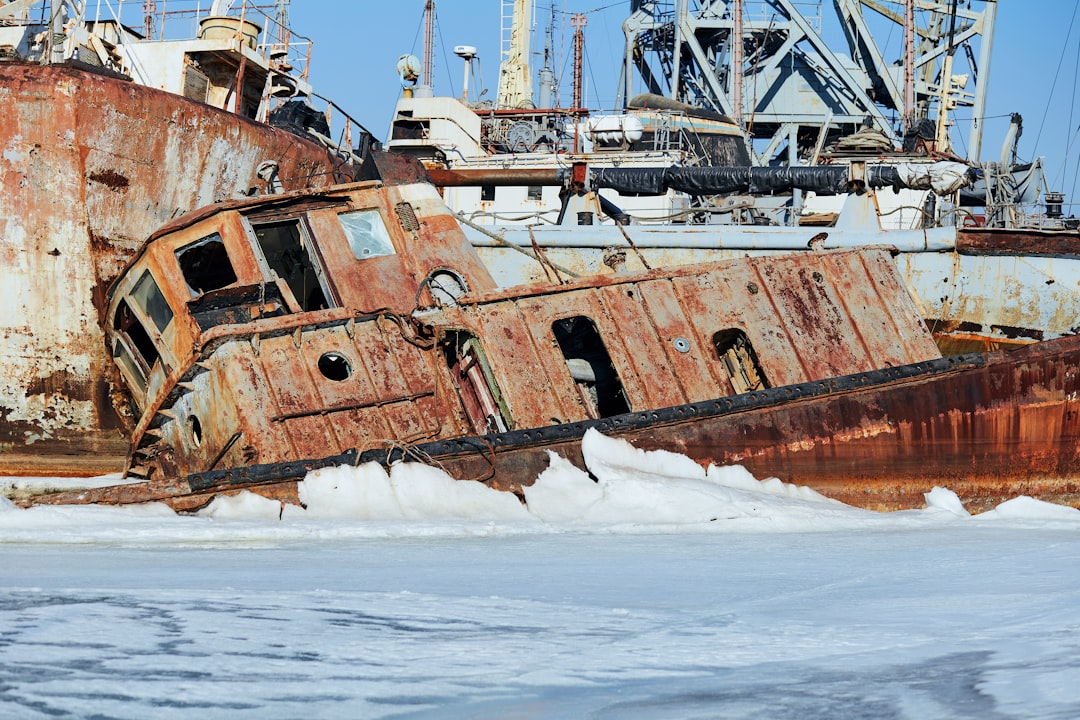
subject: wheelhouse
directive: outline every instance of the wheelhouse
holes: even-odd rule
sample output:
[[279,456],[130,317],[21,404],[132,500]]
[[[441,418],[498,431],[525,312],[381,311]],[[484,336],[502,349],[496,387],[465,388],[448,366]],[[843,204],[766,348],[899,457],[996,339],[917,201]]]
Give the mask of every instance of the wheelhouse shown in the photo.
[[122,378],[140,409],[145,409],[162,388],[166,378],[191,360],[191,350],[201,333],[217,325],[286,315],[311,314],[339,318],[346,309],[389,309],[406,314],[416,307],[417,295],[436,279],[431,292],[443,292],[449,281],[458,284],[453,293],[495,286],[459,231],[445,222],[427,223],[424,241],[417,236],[424,214],[440,203],[434,191],[392,201],[378,183],[358,183],[312,197],[303,193],[223,204],[192,213],[157,232],[110,292],[109,343]]

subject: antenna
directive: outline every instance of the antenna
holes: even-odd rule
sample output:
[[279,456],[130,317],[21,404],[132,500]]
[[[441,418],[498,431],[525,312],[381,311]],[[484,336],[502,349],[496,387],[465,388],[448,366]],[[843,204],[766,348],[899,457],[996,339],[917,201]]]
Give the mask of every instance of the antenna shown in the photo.
[[472,68],[472,60],[478,57],[476,46],[457,45],[453,49],[454,54],[464,59],[465,64],[462,101],[468,105],[468,93],[469,79]]

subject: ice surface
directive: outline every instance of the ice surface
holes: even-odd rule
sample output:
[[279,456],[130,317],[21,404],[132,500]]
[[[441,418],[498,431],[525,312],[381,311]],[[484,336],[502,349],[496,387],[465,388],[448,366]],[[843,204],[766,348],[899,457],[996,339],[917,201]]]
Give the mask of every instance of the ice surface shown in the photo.
[[526,493],[526,503],[476,484],[456,482],[426,466],[335,468],[310,474],[300,490],[306,509],[247,494],[217,500],[197,516],[177,516],[164,506],[18,508],[0,500],[0,717],[503,718],[1080,718],[1080,512],[1022,497],[972,517],[946,488],[934,489],[924,510],[882,514],[851,508],[773,479],[757,480],[740,468],[701,468],[678,454],[645,452],[592,433],[582,447],[592,478],[558,458]]

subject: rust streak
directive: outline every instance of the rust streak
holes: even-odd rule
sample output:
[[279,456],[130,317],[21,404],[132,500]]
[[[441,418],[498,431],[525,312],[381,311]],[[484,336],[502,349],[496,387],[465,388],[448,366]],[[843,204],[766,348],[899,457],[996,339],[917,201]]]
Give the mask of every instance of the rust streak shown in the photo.
[[128,178],[118,172],[111,170],[107,170],[89,174],[87,179],[102,184],[115,191],[119,191],[126,190],[130,184]]

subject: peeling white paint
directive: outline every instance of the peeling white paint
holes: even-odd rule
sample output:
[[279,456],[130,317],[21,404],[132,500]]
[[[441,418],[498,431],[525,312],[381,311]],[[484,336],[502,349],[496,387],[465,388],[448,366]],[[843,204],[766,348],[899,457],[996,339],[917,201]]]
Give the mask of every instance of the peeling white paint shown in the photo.
[[23,137],[20,135],[15,135],[4,150],[2,154],[3,159],[15,166],[16,165],[24,163],[27,157],[27,153],[23,149]]

